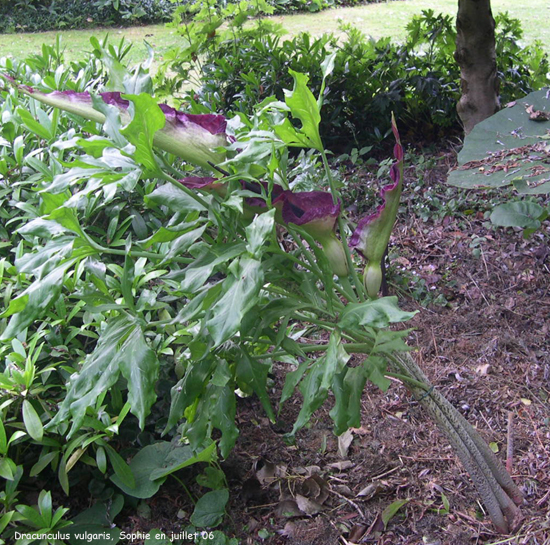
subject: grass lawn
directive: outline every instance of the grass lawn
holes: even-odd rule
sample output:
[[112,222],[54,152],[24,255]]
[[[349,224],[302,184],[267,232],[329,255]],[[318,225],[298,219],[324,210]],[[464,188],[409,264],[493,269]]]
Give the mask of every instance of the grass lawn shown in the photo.
[[[321,34],[328,31],[338,31],[338,20],[355,25],[366,34],[376,38],[391,36],[401,40],[406,34],[405,27],[413,15],[420,14],[422,10],[431,9],[436,12],[440,12],[456,16],[458,5],[457,0],[439,0],[435,2],[431,0],[401,0],[393,2],[373,4],[356,7],[336,9],[310,15],[293,15],[274,18],[281,22],[290,33],[295,33],[306,29],[315,34]],[[513,17],[521,20],[525,34],[524,38],[527,43],[531,43],[538,39],[545,44],[550,44],[550,4],[547,0],[492,0],[493,13],[508,11]],[[550,53],[550,45],[546,46]]]
[[[392,36],[401,40],[405,34],[405,26],[412,16],[426,9],[452,14],[457,14],[457,0],[440,0],[436,3],[431,0],[401,0],[392,2],[329,10],[315,14],[303,14],[273,17],[278,21],[292,34],[307,30],[316,35],[332,31],[337,33],[339,21],[355,24],[366,34],[375,37]],[[180,39],[175,30],[161,25],[148,26],[119,29],[99,29],[62,32],[63,43],[66,47],[66,58],[70,61],[81,57],[82,52],[90,49],[89,37],[94,35],[100,38],[108,33],[117,41],[122,35],[135,44],[131,52],[131,61],[136,62],[146,58],[146,49],[142,41],[146,39],[160,56]],[[539,39],[545,44],[550,44],[550,3],[546,0],[492,0],[493,12],[509,11],[511,15],[522,21],[525,33],[525,41],[529,43]],[[0,35],[0,56],[11,55],[17,57],[24,57],[39,51],[42,43],[55,44],[56,31],[44,33]],[[546,46],[550,53],[550,46]]]

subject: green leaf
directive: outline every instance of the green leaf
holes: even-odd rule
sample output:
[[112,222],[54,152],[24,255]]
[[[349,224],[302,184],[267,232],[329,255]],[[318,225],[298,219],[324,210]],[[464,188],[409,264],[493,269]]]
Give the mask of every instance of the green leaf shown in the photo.
[[321,388],[321,383],[323,379],[325,358],[323,356],[317,360],[307,372],[305,377],[300,384],[300,390],[303,396],[303,403],[296,421],[290,434],[292,437],[299,430],[308,423],[312,415],[323,403],[326,399],[328,395],[328,391]]
[[4,457],[0,457],[0,476],[4,479],[9,481],[13,481],[15,476],[16,466],[14,462],[10,458]]
[[42,279],[57,267],[61,261],[72,255],[75,240],[73,236],[66,236],[47,242],[45,246],[34,252],[25,253],[21,257],[17,258],[15,263],[19,272],[31,274],[37,279]]
[[409,502],[408,498],[403,500],[397,500],[383,510],[381,518],[385,529],[389,522],[402,507]]
[[402,330],[380,329],[376,330],[371,328],[366,327],[364,332],[373,338],[373,345],[371,354],[384,354],[388,355],[400,351],[406,352],[412,349],[406,344],[405,340],[411,330]]
[[104,447],[99,447],[97,448],[96,455],[96,463],[98,468],[101,472],[101,473],[105,474],[107,469],[107,464],[106,455]]
[[45,140],[49,141],[53,138],[51,131],[45,126],[36,120],[34,118],[31,113],[26,110],[22,108],[17,108],[17,113],[20,118],[25,126],[32,132],[41,138]]
[[[234,445],[238,432],[235,422],[236,405],[235,400],[234,386],[220,386],[215,384],[220,382],[220,376],[216,379],[216,374],[212,378],[205,391],[193,406],[186,413],[187,423],[182,430],[182,435],[186,436],[192,447],[198,449],[210,441],[209,436],[214,426],[222,432],[220,447],[222,456],[226,456]],[[225,367],[223,375],[229,374],[229,367],[223,359],[217,363]]]
[[384,392],[389,388],[391,382],[384,374],[387,368],[387,362],[384,358],[370,355],[364,362],[363,365],[367,374],[367,378]]
[[59,451],[55,450],[46,454],[42,454],[39,458],[37,462],[34,464],[29,473],[29,477],[35,477],[49,465],[54,459],[59,457]]
[[267,391],[267,379],[271,366],[260,361],[251,359],[243,345],[235,370],[237,383],[242,391],[248,387],[252,389],[258,397],[263,407],[271,421],[275,422],[275,417]]
[[201,486],[215,490],[222,489],[226,481],[224,472],[220,469],[211,466],[207,466],[196,478],[197,483]]
[[11,301],[9,307],[1,316],[4,317],[14,314],[5,330],[1,335],[0,340],[7,340],[17,335],[43,314],[58,298],[61,292],[65,272],[72,264],[72,260],[59,266],[49,273],[46,277],[37,280],[15,299]]
[[185,293],[190,293],[195,294],[207,281],[216,267],[238,256],[246,251],[246,246],[242,243],[229,243],[219,247],[212,248],[200,256],[191,264],[182,271],[175,271],[165,277],[170,279],[181,280],[180,289]]
[[129,465],[132,474],[135,480],[134,486],[130,486],[120,477],[116,474],[111,477],[111,481],[121,489],[125,493],[133,497],[144,499],[149,498],[156,494],[166,479],[166,475],[158,478],[152,478],[152,473],[160,468],[163,468],[167,456],[173,449],[171,443],[167,442],[159,442],[142,448],[132,459]]
[[254,220],[246,229],[246,236],[249,243],[246,248],[252,256],[257,258],[261,254],[260,250],[266,241],[273,232],[275,221],[275,214],[276,210],[274,208],[264,214],[258,214]]
[[160,171],[152,149],[153,139],[156,132],[164,127],[166,120],[165,115],[160,108],[153,97],[146,93],[142,93],[138,95],[124,95],[122,97],[131,101],[130,110],[134,110],[132,120],[125,128],[120,131],[136,148],[133,157],[137,163],[143,166],[152,173]]
[[[203,211],[205,210],[204,206],[194,199],[186,192],[170,184],[166,184],[157,188],[145,198],[146,204],[150,202],[162,206],[166,206],[171,210],[178,213],[182,212],[197,211]],[[203,200],[207,201],[212,197],[206,196],[201,196]]]
[[332,387],[335,399],[335,404],[329,413],[334,423],[334,434],[340,435],[351,427],[360,427],[361,419],[362,396],[365,384],[367,380],[367,374],[362,366],[357,367],[347,368],[334,376]]
[[166,256],[167,261],[172,258],[181,256],[200,238],[201,238],[207,226],[208,225],[204,225],[193,230],[187,232],[181,235],[174,239],[170,245],[170,248]]
[[186,409],[192,405],[196,400],[203,393],[215,367],[216,362],[213,357],[209,356],[205,358],[194,362],[187,367],[185,375],[171,390],[171,400],[170,411],[166,431],[176,425],[183,416]]
[[199,463],[209,463],[216,460],[216,443],[212,442],[209,446],[200,451],[198,454],[194,454],[192,449],[187,445],[173,446],[167,454],[162,466],[151,470],[149,477],[152,481],[163,478],[184,468]]
[[[277,135],[287,146],[294,147],[302,147],[307,148],[314,147],[313,142],[303,133],[294,127],[288,118],[285,118],[283,122],[275,127],[275,131]],[[266,146],[266,150],[272,151],[272,146]]]
[[538,229],[541,225],[541,220],[547,216],[547,211],[541,206],[533,202],[516,201],[502,204],[494,208],[490,217],[492,223],[498,226],[507,227],[518,227],[530,229]]
[[284,387],[283,388],[280,401],[280,406],[293,395],[295,389],[299,383],[306,372],[308,367],[308,361],[306,360],[301,362],[295,370],[290,372],[286,374]]
[[324,357],[324,366],[323,375],[320,387],[328,390],[331,386],[334,375],[342,371],[350,357],[346,352],[341,342],[340,332],[336,329],[331,334],[326,354]]
[[332,53],[327,55],[324,59],[321,64],[322,75],[324,80],[330,75],[331,75],[334,69],[336,56],[337,56],[337,50]]
[[235,423],[236,415],[236,395],[233,387],[229,386],[224,386],[221,390],[218,397],[216,405],[212,407],[211,413],[212,425],[221,431],[222,435],[219,443],[220,453],[223,458],[227,458],[234,446],[239,433],[239,431]]
[[46,522],[42,516],[41,516],[36,508],[31,507],[27,505],[17,505],[16,510],[25,518],[25,523],[36,529],[42,529],[48,527]]
[[128,336],[120,355],[120,370],[128,384],[128,400],[131,406],[131,412],[138,417],[140,427],[143,429],[145,425],[145,419],[148,415],[151,407],[156,400],[155,386],[159,370],[159,362],[156,353],[148,346],[142,328],[137,325]]
[[85,238],[84,234],[80,225],[76,211],[71,208],[61,207],[51,212],[47,219],[54,220],[62,226],[83,238]]
[[120,494],[113,494],[105,503],[97,502],[87,509],[81,512],[72,519],[75,525],[80,525],[95,524],[99,526],[107,527],[111,526],[116,516],[122,511],[125,502],[124,497]]
[[211,309],[210,317],[205,324],[213,339],[215,347],[219,346],[238,331],[242,320],[245,314],[258,301],[258,293],[263,284],[264,276],[260,261],[245,257],[239,260],[238,264],[234,263],[233,271],[234,276],[224,281],[230,286],[222,297]]
[[305,376],[300,385],[300,390],[303,396],[303,402],[297,419],[290,434],[291,437],[308,422],[315,411],[321,406],[328,396],[328,390],[331,385],[336,374],[342,372],[349,358],[349,356],[342,347],[340,335],[338,331],[334,330],[331,334],[327,351],[323,356],[317,359],[307,371]]
[[550,98],[546,89],[529,94],[516,102],[513,107],[506,107],[487,119],[476,125],[465,140],[463,149],[458,156],[458,167],[449,174],[448,183],[461,188],[500,188],[514,183],[521,193],[550,193],[550,168],[547,157],[550,146],[547,135],[550,125],[550,121],[539,122],[531,120],[526,107],[531,105],[534,110],[550,111]]
[[8,525],[11,521],[15,513],[16,512],[12,510],[5,513],[4,514],[0,519],[0,536],[4,531]]
[[66,396],[49,426],[56,425],[67,420],[71,420],[72,426],[68,436],[72,436],[82,425],[87,408],[95,405],[97,398],[115,384],[121,371],[128,383],[128,398],[132,406],[132,411],[142,422],[156,398],[153,387],[158,371],[158,360],[146,343],[141,326],[135,319],[126,314],[122,313],[110,320],[101,335],[93,352],[87,356],[79,372],[70,380]]
[[61,486],[63,490],[68,497],[69,494],[69,483],[67,470],[66,465],[64,458],[62,458],[59,464],[58,473],[58,479]]
[[[319,126],[321,118],[317,101],[312,93],[307,86],[309,79],[307,75],[299,73],[289,69],[289,72],[292,76],[294,80],[294,87],[292,93],[285,89],[285,101],[291,112],[292,116],[299,119],[302,123],[301,131],[307,139],[307,145],[321,151],[323,147],[319,132]],[[275,128],[276,132],[280,135],[280,126]],[[288,123],[283,124],[288,130]],[[303,141],[298,143],[303,146]]]
[[35,236],[43,238],[51,238],[64,233],[68,230],[58,222],[42,218],[37,218],[27,223],[17,230],[18,234],[25,235]]
[[390,323],[402,322],[411,319],[417,312],[408,312],[400,310],[397,303],[397,297],[391,296],[367,301],[363,303],[349,303],[340,315],[339,325],[343,330],[350,329],[360,326],[367,326],[381,328],[387,328]]
[[28,433],[33,439],[37,441],[41,441],[43,437],[43,426],[39,416],[33,406],[26,398],[23,402],[22,407],[23,422]]
[[72,545],[90,545],[89,537],[94,536],[93,545],[116,545],[120,540],[121,530],[113,526],[113,520],[121,510],[124,504],[124,500],[122,495],[114,495],[109,499],[107,504],[103,503],[97,502],[91,507],[80,513],[72,519],[73,524],[63,532],[70,535],[69,542]]
[[52,503],[51,492],[49,491],[42,490],[39,495],[38,504],[39,511],[42,516],[46,522],[48,528],[51,524],[52,520]]
[[206,527],[210,528],[220,525],[225,514],[225,507],[229,498],[229,493],[227,489],[208,492],[197,501],[194,511],[190,519],[192,524],[200,528]]
[[0,455],[3,455],[7,453],[7,446],[8,448],[7,438],[4,426],[1,418],[0,420]]
[[332,74],[335,65],[335,61],[338,51],[333,52],[325,57],[321,64],[322,75],[323,77],[318,99],[317,101],[319,109],[320,110],[323,104],[324,93],[326,85],[326,78]]
[[128,464],[124,460],[111,446],[106,444],[105,447],[107,455],[112,466],[116,476],[122,484],[129,488],[135,488],[135,478],[133,473]]

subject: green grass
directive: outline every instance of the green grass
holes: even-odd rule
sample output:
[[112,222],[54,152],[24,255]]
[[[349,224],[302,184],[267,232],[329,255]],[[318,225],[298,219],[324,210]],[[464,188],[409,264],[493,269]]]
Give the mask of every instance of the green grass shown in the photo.
[[68,62],[81,59],[83,52],[92,50],[89,40],[91,36],[95,36],[100,40],[108,34],[112,38],[110,43],[118,43],[123,36],[134,44],[128,58],[133,62],[138,62],[147,58],[147,49],[144,43],[145,39],[155,50],[156,54],[161,55],[177,43],[180,38],[175,29],[167,28],[163,25],[152,25],[120,29],[115,28],[105,29],[93,29],[44,32],[38,33],[0,34],[0,56],[6,56],[10,55],[19,58],[24,58],[30,55],[40,52],[42,44],[55,45],[56,34],[62,34],[62,44],[65,48],[65,57]]
[[[420,14],[422,10],[431,9],[436,12],[449,14],[456,16],[458,5],[458,0],[402,0],[393,2],[372,4],[356,7],[342,8],[309,15],[300,14],[273,18],[283,24],[289,33],[296,33],[302,30],[309,30],[312,34],[319,35],[328,31],[337,31],[339,21],[353,24],[366,34],[376,38],[391,36],[399,40],[403,39],[406,34],[405,27],[412,16]],[[512,17],[520,19],[523,26],[525,43],[532,43],[539,38],[550,53],[550,3],[546,0],[491,0],[493,14],[508,11]]]
[[[330,10],[315,14],[302,14],[273,17],[280,22],[291,35],[306,30],[317,36],[325,32],[338,32],[339,20],[355,25],[366,34],[378,38],[385,36],[391,36],[399,40],[405,36],[405,26],[412,16],[426,9],[456,15],[458,0],[401,0],[393,2]],[[82,52],[90,50],[89,38],[93,35],[100,38],[109,33],[116,41],[123,36],[135,43],[130,60],[136,62],[146,58],[146,49],[142,40],[146,40],[152,45],[159,56],[181,40],[176,31],[159,25],[120,29],[102,29],[61,32],[66,50],[66,58],[69,62],[82,56]],[[492,0],[493,12],[509,11],[511,15],[522,21],[525,34],[524,38],[526,43],[532,43],[539,38],[550,53],[550,20],[550,5],[547,0]],[[40,51],[42,43],[55,44],[56,31],[44,33],[0,35],[0,55],[10,55],[21,58]]]

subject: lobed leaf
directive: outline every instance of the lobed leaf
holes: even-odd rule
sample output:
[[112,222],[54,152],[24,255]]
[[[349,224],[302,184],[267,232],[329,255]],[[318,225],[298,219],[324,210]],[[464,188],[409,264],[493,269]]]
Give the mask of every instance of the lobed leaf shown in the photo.
[[410,312],[402,311],[398,306],[397,301],[397,297],[393,296],[371,300],[361,303],[349,303],[340,315],[339,325],[343,330],[352,329],[361,326],[366,326],[380,328],[387,328],[390,323],[402,322],[411,319],[417,312]]

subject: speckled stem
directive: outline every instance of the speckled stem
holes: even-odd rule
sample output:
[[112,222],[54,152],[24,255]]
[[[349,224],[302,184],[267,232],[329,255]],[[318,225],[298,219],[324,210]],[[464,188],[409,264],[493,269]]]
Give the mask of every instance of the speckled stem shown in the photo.
[[393,362],[399,370],[427,386],[427,390],[408,385],[409,389],[436,422],[441,431],[446,435],[457,455],[470,475],[497,530],[502,533],[508,533],[515,530],[521,522],[522,516],[516,504],[520,504],[523,499],[522,494],[498,459],[478,433],[441,393],[435,390],[409,353],[394,357]]

